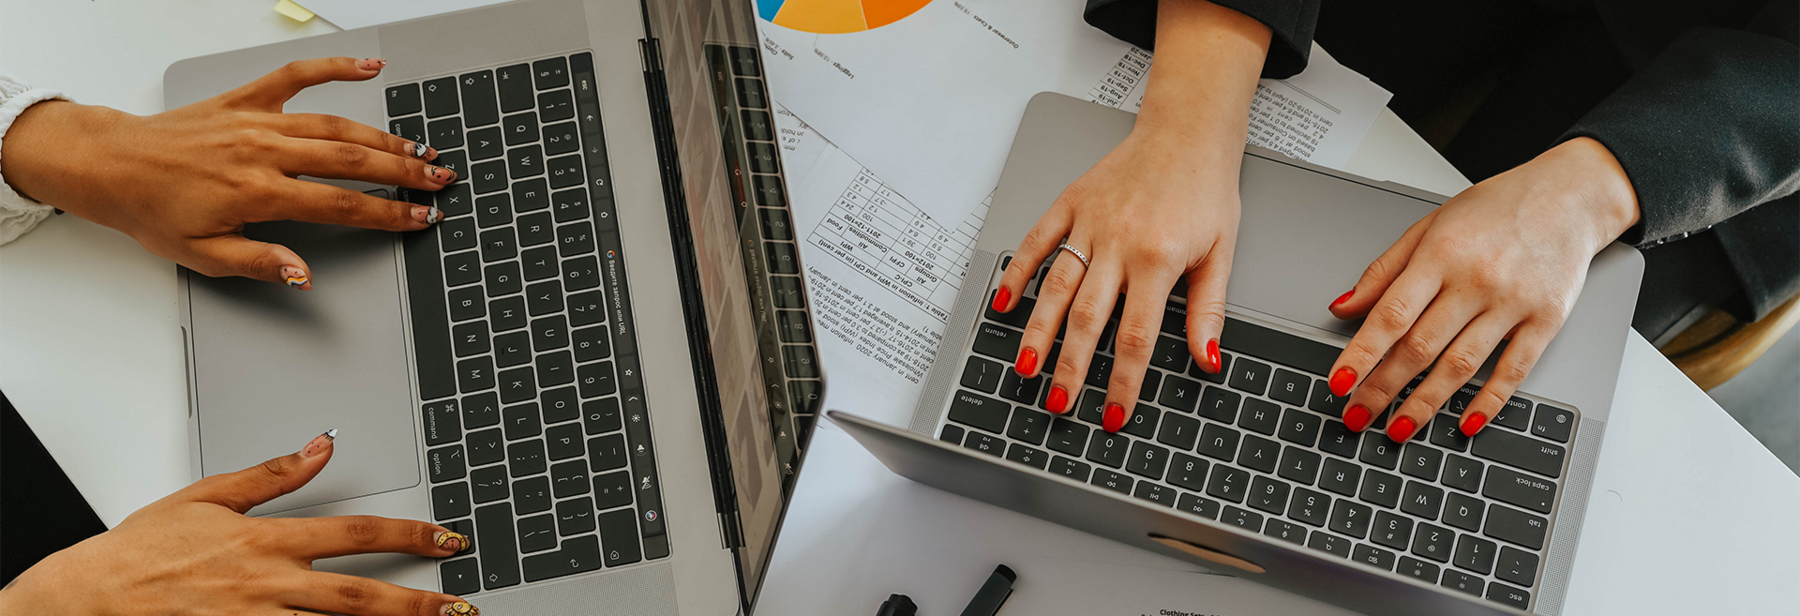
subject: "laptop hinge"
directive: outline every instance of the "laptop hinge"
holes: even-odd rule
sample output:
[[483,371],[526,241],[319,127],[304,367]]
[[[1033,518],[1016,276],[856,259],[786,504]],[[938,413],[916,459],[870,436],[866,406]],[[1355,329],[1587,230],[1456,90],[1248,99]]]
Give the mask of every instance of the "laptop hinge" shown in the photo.
[[685,325],[700,410],[700,420],[716,507],[726,548],[737,550],[744,544],[722,412],[698,267],[683,185],[659,41],[649,36],[639,41],[651,119],[681,298]]

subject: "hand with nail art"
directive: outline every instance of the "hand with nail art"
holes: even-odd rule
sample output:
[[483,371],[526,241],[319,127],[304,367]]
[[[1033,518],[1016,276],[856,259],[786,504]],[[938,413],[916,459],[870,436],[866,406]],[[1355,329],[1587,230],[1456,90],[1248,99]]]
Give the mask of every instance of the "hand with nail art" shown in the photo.
[[375,197],[356,191],[297,179],[301,176],[353,180],[432,191],[456,179],[455,172],[429,164],[437,153],[424,145],[337,116],[281,112],[284,103],[306,88],[335,81],[364,81],[378,76],[386,63],[376,59],[328,58],[293,62],[253,82],[210,99],[152,116],[137,116],[103,107],[54,100],[33,105],[17,118],[4,140],[5,180],[18,191],[38,201],[126,233],[150,251],[209,276],[242,276],[310,289],[310,270],[302,258],[286,247],[247,239],[242,233],[246,223],[287,220],[346,225],[394,231],[419,230],[436,221],[435,208]]
[[[1101,427],[1116,433],[1130,417],[1160,332],[1169,294],[1179,279],[1187,282],[1186,346],[1203,371],[1219,371],[1218,338],[1223,327],[1225,295],[1240,214],[1238,181],[1249,107],[1270,41],[1270,29],[1241,13],[1209,3],[1163,1],[1157,11],[1157,61],[1152,66],[1141,111],[1128,138],[1069,186],[1026,236],[1002,276],[992,307],[1001,313],[1013,310],[1044,262],[1055,257],[1041,284],[1022,339],[1015,370],[1027,378],[1052,373],[1044,407],[1054,413],[1066,413],[1087,380],[1096,350],[1114,354]],[[1111,348],[1100,348],[1111,330]]]
[[1337,318],[1366,320],[1333,367],[1329,385],[1336,396],[1349,395],[1342,419],[1353,430],[1362,430],[1410,385],[1414,377],[1429,367],[1431,373],[1411,391],[1385,424],[1389,438],[1401,443],[1421,429],[1456,390],[1473,378],[1503,340],[1509,340],[1482,388],[1456,421],[1466,436],[1478,433],[1512,396],[1563,323],[1579,295],[1591,258],[1638,221],[1639,211],[1632,186],[1612,154],[1595,139],[1578,138],[1561,144],[1525,164],[1467,189],[1420,220],[1368,268],[1354,287],[1328,307]]
[[430,523],[366,516],[319,518],[254,518],[243,515],[248,509],[303,487],[327,465],[334,450],[334,431],[316,437],[301,450],[239,472],[211,476],[133,513],[113,529],[43,559],[0,592],[0,614],[44,616],[121,616],[195,614],[227,614],[251,616],[327,613],[351,616],[479,616],[479,609],[456,596],[406,588],[359,577],[313,570],[313,560],[356,554],[399,553],[442,559],[468,547],[468,538]]

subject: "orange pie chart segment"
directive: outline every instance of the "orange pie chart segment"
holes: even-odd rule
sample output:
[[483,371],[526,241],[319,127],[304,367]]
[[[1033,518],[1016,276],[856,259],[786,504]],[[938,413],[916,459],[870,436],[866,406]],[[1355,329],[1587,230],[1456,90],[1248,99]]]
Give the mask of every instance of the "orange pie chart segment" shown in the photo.
[[927,5],[932,0],[757,0],[758,13],[762,18],[787,28],[819,34],[838,34],[859,32],[880,27],[901,20]]

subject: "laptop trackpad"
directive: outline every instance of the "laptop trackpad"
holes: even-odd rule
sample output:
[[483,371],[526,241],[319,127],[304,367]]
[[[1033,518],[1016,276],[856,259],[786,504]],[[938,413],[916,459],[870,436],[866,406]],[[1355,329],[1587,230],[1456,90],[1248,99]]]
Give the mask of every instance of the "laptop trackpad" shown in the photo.
[[397,261],[397,238],[393,233],[298,223],[274,223],[256,226],[247,233],[254,239],[285,244],[308,261],[315,289],[303,292],[270,283],[236,278],[214,279],[190,273],[195,404],[203,476],[235,471],[296,451],[316,435],[333,428],[339,430],[334,457],[328,467],[306,487],[253,510],[254,514],[266,514],[418,485],[420,473]]

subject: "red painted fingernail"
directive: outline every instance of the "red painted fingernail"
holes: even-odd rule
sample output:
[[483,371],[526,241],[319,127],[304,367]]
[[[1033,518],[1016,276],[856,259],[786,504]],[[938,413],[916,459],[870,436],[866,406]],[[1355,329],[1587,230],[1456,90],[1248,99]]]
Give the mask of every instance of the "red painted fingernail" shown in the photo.
[[1122,428],[1126,420],[1124,411],[1122,406],[1116,403],[1108,403],[1105,408],[1103,418],[1103,429],[1110,433],[1116,433]]
[[1062,386],[1053,386],[1047,395],[1045,403],[1047,410],[1057,414],[1063,414],[1066,410],[1068,399],[1068,393]]
[[1002,286],[996,292],[992,306],[992,309],[997,312],[1004,312],[1009,304],[1011,293],[1008,288]]
[[1037,367],[1038,358],[1036,352],[1032,349],[1028,347],[1021,349],[1015,364],[1015,371],[1022,377],[1029,377],[1034,373]]
[[1417,424],[1410,418],[1406,417],[1399,417],[1390,422],[1387,432],[1390,439],[1398,443],[1402,443],[1408,440],[1413,434]]
[[1353,289],[1344,293],[1331,303],[1331,306],[1337,306],[1349,300],[1354,295],[1354,289]]
[[1485,425],[1489,421],[1485,415],[1478,413],[1471,413],[1468,417],[1463,420],[1460,425],[1460,429],[1465,436],[1472,437],[1476,435]]
[[1222,370],[1222,363],[1219,350],[1218,340],[1215,338],[1208,341],[1207,348],[1207,360],[1210,367],[1209,373],[1217,374]]
[[1359,432],[1366,428],[1370,420],[1370,414],[1367,408],[1359,404],[1352,406],[1344,412],[1343,419],[1347,427],[1354,432]]
[[1336,396],[1342,397],[1348,394],[1355,382],[1356,374],[1354,370],[1348,367],[1343,367],[1334,373],[1329,382],[1329,387],[1332,393]]

